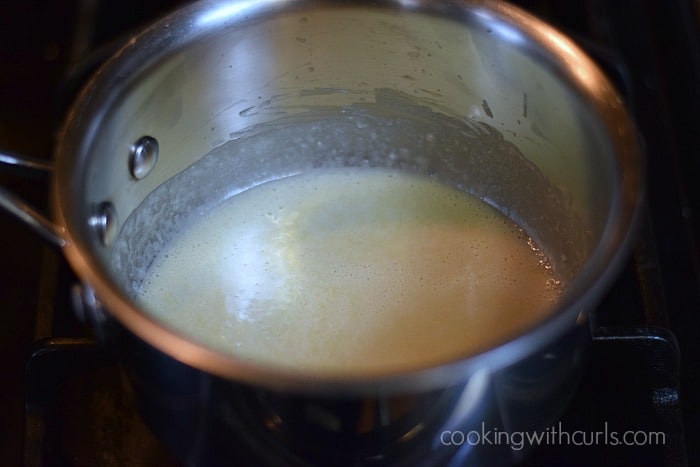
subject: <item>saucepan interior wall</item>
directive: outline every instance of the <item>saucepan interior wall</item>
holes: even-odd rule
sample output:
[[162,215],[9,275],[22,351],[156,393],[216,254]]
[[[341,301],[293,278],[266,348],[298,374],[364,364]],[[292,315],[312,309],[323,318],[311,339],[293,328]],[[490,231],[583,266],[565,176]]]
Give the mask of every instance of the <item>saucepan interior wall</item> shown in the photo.
[[[519,222],[544,246],[564,278],[574,277],[605,228],[614,191],[615,169],[607,134],[574,85],[563,81],[568,71],[543,54],[525,35],[495,18],[471,13],[458,18],[417,14],[405,10],[329,7],[297,10],[274,16],[254,17],[240,24],[222,21],[208,29],[205,16],[193,21],[203,32],[191,32],[146,57],[139,50],[128,60],[116,61],[105,70],[118,76],[102,101],[108,104],[84,145],[86,163],[71,175],[88,202],[70,215],[89,217],[90,207],[107,200],[113,204],[123,227],[114,252],[93,239],[89,230],[79,233],[96,251],[109,275],[116,265],[119,285],[131,291],[156,251],[185,217],[202,211],[222,199],[257,183],[320,166],[369,166],[396,167],[433,176],[480,196]],[[144,134],[157,138],[161,149],[158,163],[150,175],[139,182],[128,174],[128,154],[133,143]],[[148,212],[144,222],[135,221],[134,211]],[[126,63],[134,69],[119,70]]]

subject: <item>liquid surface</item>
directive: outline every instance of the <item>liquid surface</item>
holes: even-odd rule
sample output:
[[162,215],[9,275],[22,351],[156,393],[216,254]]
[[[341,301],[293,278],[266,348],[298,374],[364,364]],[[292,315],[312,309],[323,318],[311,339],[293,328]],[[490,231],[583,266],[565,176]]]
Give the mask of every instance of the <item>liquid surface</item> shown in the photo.
[[544,257],[512,222],[478,199],[429,180],[395,172],[359,169],[355,170],[318,170],[262,184],[230,198],[185,229],[156,259],[139,293],[143,305],[159,320],[179,332],[216,349],[263,363],[334,374],[378,373],[425,366],[478,351],[507,338],[547,314],[560,292],[559,283]]

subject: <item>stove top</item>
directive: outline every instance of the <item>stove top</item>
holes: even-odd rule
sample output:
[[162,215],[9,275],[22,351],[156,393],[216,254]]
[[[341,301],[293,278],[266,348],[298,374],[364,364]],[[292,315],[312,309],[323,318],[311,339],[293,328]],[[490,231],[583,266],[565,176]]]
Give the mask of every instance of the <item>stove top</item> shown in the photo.
[[[700,462],[700,402],[699,391],[700,284],[697,225],[694,215],[700,208],[700,192],[688,182],[700,176],[700,134],[695,110],[700,102],[700,28],[692,1],[584,0],[566,3],[549,0],[523,0],[515,2],[563,30],[581,44],[599,63],[623,94],[636,120],[648,157],[648,204],[639,241],[625,270],[598,310],[591,363],[566,415],[539,439],[540,446],[521,460],[523,465],[681,465]],[[0,254],[0,302],[5,326],[0,327],[0,366],[7,382],[0,388],[0,407],[5,415],[0,443],[1,463],[11,465],[178,465],[143,424],[117,364],[94,343],[89,332],[69,312],[73,276],[59,254],[4,213],[0,212],[2,246]],[[132,30],[186,1],[139,2],[134,0],[92,2],[87,0],[27,2],[15,1],[0,2],[0,61],[6,70],[0,76],[0,149],[41,158],[50,158],[55,130],[75,90],[89,72]],[[2,169],[0,183],[42,209],[46,208],[46,181]]]
[[[686,464],[686,446],[679,393],[679,351],[674,337],[666,328],[650,326],[618,326],[601,329],[594,342],[591,361],[569,409],[558,423],[540,433],[540,437],[534,440],[511,438],[512,448],[518,451],[531,443],[538,446],[522,458],[522,466],[587,465],[673,466]],[[181,464],[164,449],[140,419],[135,404],[118,366],[91,338],[46,338],[35,343],[26,371],[26,408],[24,448],[25,466],[92,465],[111,466],[134,465],[177,466]],[[495,433],[486,432],[481,435],[489,442],[496,442]]]

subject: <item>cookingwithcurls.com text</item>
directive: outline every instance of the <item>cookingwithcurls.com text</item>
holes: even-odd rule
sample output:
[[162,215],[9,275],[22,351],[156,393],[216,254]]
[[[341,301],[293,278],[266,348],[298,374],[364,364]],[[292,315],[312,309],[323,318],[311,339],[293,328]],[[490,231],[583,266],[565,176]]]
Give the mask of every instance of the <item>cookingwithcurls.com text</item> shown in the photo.
[[600,431],[567,430],[559,423],[544,430],[538,431],[502,431],[497,428],[487,428],[482,421],[480,430],[463,431],[459,430],[445,430],[440,435],[440,441],[443,446],[480,445],[509,445],[512,450],[521,450],[526,447],[553,445],[586,446],[604,445],[611,446],[629,446],[666,445],[666,433],[658,431],[628,430],[620,431],[611,429],[606,421]]

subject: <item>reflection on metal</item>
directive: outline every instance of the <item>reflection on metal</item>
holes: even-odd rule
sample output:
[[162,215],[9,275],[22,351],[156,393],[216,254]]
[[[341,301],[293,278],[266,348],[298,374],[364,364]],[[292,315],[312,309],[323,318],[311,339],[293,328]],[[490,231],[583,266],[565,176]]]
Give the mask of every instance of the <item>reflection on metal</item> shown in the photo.
[[138,139],[131,148],[129,160],[129,169],[130,173],[136,180],[140,180],[146,177],[152,170],[155,166],[159,155],[159,145],[157,140],[150,136],[144,136]]
[[95,212],[88,220],[89,226],[98,234],[100,242],[106,246],[111,245],[116,238],[118,231],[118,219],[116,210],[111,202],[103,202],[96,208]]
[[54,246],[63,247],[67,243],[63,236],[64,229],[55,225],[41,214],[19,198],[0,186],[0,207],[16,217],[47,241]]

